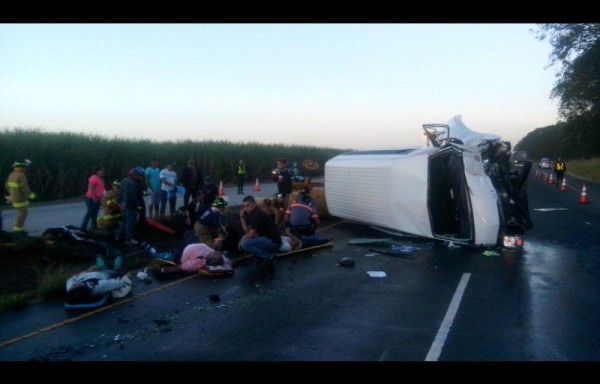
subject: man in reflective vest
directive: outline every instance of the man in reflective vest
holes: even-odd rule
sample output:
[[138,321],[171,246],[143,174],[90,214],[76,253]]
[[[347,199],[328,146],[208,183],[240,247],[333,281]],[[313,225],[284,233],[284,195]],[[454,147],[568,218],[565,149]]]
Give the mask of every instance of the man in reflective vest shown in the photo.
[[557,162],[556,162],[554,167],[554,171],[556,175],[556,186],[560,188],[564,175],[566,171],[566,164],[562,161],[560,157],[559,157]]
[[244,194],[243,188],[245,180],[246,174],[246,166],[244,160],[239,160],[239,166],[238,164],[236,173],[237,185],[237,194]]
[[26,171],[31,164],[30,160],[25,160],[21,161],[17,161],[12,165],[13,171],[8,177],[5,187],[9,193],[7,199],[12,205],[16,212],[13,224],[12,229],[15,234],[25,234],[24,225],[27,215],[29,200],[37,198],[36,196],[30,189],[26,175],[25,176]]

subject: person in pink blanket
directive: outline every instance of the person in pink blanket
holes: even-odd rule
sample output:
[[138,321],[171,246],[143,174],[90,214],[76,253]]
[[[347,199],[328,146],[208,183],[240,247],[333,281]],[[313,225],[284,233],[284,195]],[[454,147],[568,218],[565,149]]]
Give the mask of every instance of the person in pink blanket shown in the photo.
[[182,253],[181,262],[181,270],[188,272],[197,272],[206,265],[211,266],[227,265],[231,266],[231,261],[219,252],[202,243],[195,243],[187,246]]

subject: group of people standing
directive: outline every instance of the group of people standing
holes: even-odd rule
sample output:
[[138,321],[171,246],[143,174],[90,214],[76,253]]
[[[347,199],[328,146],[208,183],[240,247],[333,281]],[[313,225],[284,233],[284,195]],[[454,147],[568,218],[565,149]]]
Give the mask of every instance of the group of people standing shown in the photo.
[[[135,244],[136,240],[132,238],[131,232],[136,216],[146,217],[146,204],[144,197],[149,195],[149,203],[147,209],[147,217],[154,218],[158,216],[165,216],[167,205],[171,216],[176,213],[176,201],[179,185],[186,191],[183,193],[184,207],[189,205],[191,200],[205,210],[211,207],[218,195],[218,188],[210,175],[204,176],[194,159],[189,159],[182,171],[180,178],[174,169],[176,162],[170,162],[161,170],[157,160],[152,160],[147,168],[135,167],[130,170],[127,177],[119,181],[114,181],[107,191],[104,179],[106,173],[104,167],[96,167],[88,179],[86,192],[84,198],[86,206],[86,212],[80,228],[85,231],[98,229],[98,223],[105,228],[115,227],[120,219],[120,224],[116,237],[117,241],[123,239],[126,244]],[[104,215],[99,218],[99,210],[102,205]],[[245,164],[241,159],[239,164],[243,165],[243,175],[245,175]],[[236,176],[240,176],[239,167],[236,171]]]

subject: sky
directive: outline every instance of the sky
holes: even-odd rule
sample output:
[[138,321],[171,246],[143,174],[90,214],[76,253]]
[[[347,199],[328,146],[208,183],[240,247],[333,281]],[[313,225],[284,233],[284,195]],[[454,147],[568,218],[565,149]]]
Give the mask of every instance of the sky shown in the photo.
[[556,123],[558,101],[549,97],[555,82],[557,68],[549,66],[550,43],[535,38],[536,24],[0,24],[0,129],[31,128],[51,132],[65,131],[114,137],[137,138],[156,140],[217,140],[308,145],[346,149],[380,149],[424,145],[422,123],[444,123],[461,114],[465,125],[474,131],[497,134],[514,145],[533,129]]

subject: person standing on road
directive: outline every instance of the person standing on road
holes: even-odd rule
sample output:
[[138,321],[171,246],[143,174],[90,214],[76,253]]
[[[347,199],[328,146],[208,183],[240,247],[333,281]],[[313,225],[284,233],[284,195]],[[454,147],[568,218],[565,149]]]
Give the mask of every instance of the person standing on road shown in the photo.
[[292,181],[291,174],[287,166],[287,162],[285,158],[280,158],[276,160],[277,168],[273,173],[273,178],[277,183],[278,192],[284,200],[284,202],[288,194],[290,194],[292,189]]
[[239,160],[239,163],[237,167],[236,172],[237,190],[238,188],[237,194],[244,194],[243,188],[244,186],[247,171],[246,170],[246,166],[244,160]]
[[183,170],[181,178],[181,184],[185,187],[184,200],[184,206],[187,206],[189,202],[191,197],[194,197],[203,185],[203,176],[201,170],[198,168],[196,166],[195,160],[189,159],[186,166]]
[[169,201],[170,215],[173,215],[175,212],[176,198],[176,189],[177,173],[173,169],[175,162],[171,162],[160,172],[161,188],[161,194],[160,215],[165,215],[167,199]]
[[153,218],[153,211],[155,216],[159,214],[159,207],[161,196],[161,185],[159,164],[157,160],[151,160],[150,166],[145,169],[145,173],[146,183],[150,192],[150,204],[148,212],[148,217]]
[[122,237],[125,240],[125,244],[130,245],[138,244],[132,237],[133,228],[137,214],[139,201],[139,185],[137,180],[142,180],[145,175],[144,169],[140,167],[137,167],[130,170],[128,176],[122,180],[119,195],[119,201],[122,211],[122,219],[114,241],[119,241]]
[[98,166],[93,169],[93,173],[88,179],[88,187],[84,199],[87,210],[82,222],[80,229],[86,233],[88,230],[88,224],[90,224],[92,230],[97,230],[97,222],[98,214],[102,199],[104,195],[105,185],[104,179],[105,171],[104,167]]
[[29,201],[36,198],[36,195],[31,191],[28,183],[28,179],[25,173],[31,164],[31,161],[26,159],[22,161],[15,161],[12,166],[13,168],[13,172],[9,174],[5,187],[9,193],[7,199],[9,203],[11,203],[16,212],[12,228],[14,234],[25,235],[24,224],[27,216]]
[[555,163],[554,167],[554,171],[556,175],[556,187],[560,187],[566,171],[566,164],[562,161],[563,160],[559,157],[557,162]]

